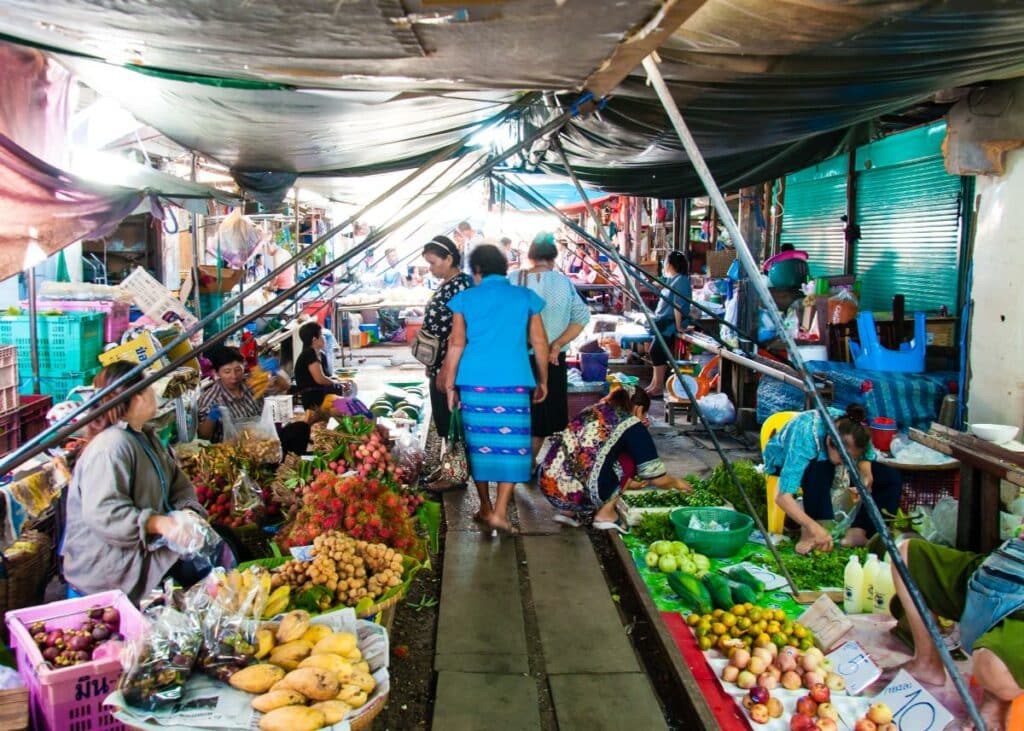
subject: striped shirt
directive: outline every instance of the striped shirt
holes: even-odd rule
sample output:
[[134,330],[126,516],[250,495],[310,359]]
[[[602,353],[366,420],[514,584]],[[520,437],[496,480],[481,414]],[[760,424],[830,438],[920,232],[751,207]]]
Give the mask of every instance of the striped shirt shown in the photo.
[[[262,414],[264,398],[256,398],[249,386],[245,383],[241,384],[241,397],[235,397],[227,390],[219,380],[215,380],[212,385],[201,393],[199,400],[199,421],[206,420],[213,406],[218,406],[222,412],[226,409],[232,421],[259,418]],[[222,434],[221,423],[218,421],[212,441],[218,442],[222,440]]]

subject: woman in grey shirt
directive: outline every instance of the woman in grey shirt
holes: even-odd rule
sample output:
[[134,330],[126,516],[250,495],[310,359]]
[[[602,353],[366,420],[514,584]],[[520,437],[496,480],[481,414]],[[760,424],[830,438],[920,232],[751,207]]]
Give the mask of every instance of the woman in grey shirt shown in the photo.
[[[195,583],[213,566],[185,560],[166,545],[154,545],[160,537],[179,545],[184,541],[183,524],[172,512],[190,510],[205,520],[206,514],[196,495],[193,485],[177,464],[173,455],[144,424],[157,413],[156,395],[150,387],[134,395],[129,401],[112,408],[89,424],[91,439],[78,458],[68,489],[65,532],[62,549],[64,574],[72,593],[85,595],[120,588],[135,604],[167,576],[183,584]],[[135,366],[121,361],[104,368],[93,381],[98,390],[118,380]],[[142,379],[138,375],[106,397],[111,399]]]

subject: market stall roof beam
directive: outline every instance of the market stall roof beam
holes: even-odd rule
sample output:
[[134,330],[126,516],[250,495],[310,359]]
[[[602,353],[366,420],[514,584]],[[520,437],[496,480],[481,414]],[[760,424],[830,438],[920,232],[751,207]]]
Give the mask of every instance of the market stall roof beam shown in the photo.
[[[965,682],[940,634],[935,618],[929,610],[900,553],[894,539],[887,529],[884,519],[871,493],[864,484],[856,464],[852,458],[811,376],[791,334],[787,331],[765,283],[761,278],[757,263],[678,108],[660,72],[656,58],[649,56],[643,60],[643,67],[670,119],[675,130],[711,201],[732,239],[742,266],[790,353],[794,365],[801,375],[832,441],[836,446],[860,496],[861,509],[867,509],[891,559],[924,623],[941,659],[977,728],[985,728],[985,724]],[[768,543],[780,567],[784,568],[770,540]],[[726,466],[732,475],[732,467],[727,461]]]

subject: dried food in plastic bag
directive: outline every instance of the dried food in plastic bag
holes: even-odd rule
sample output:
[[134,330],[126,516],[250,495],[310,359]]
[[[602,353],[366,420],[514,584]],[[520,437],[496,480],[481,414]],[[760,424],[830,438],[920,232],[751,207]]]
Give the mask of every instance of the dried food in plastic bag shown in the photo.
[[419,479],[425,459],[425,454],[419,443],[418,439],[407,429],[402,429],[398,432],[392,452],[392,457],[396,466],[399,480],[404,484],[416,484]]
[[260,487],[249,475],[246,469],[242,468],[232,487],[232,510],[237,515],[244,515],[248,512],[257,510],[263,507]]
[[202,616],[203,645],[197,668],[207,675],[225,682],[236,672],[256,661],[256,633],[259,624],[252,616],[258,616],[265,602],[269,578],[265,585],[254,572],[252,580],[243,583],[242,578],[246,572],[232,572],[227,574],[217,569],[208,578],[189,592],[192,604]]
[[146,615],[147,627],[140,637],[127,646],[123,660],[127,670],[122,676],[119,687],[127,703],[138,708],[154,710],[172,705],[181,699],[184,686],[190,676],[203,643],[203,636],[196,616],[169,606],[155,606]]

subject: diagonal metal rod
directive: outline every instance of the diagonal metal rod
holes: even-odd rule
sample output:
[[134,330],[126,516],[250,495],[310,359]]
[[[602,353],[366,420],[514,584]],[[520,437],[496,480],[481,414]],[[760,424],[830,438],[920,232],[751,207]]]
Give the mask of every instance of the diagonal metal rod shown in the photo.
[[[107,396],[124,381],[144,373],[148,364],[140,364],[129,371],[119,380],[98,392],[89,400],[0,462],[0,473],[5,473],[26,460],[44,451],[46,447],[74,434],[79,426],[72,421],[92,408],[87,418],[91,419],[128,400],[137,392],[151,385],[200,353],[222,342],[232,333],[276,307],[278,303],[308,289],[322,277],[361,253],[456,190],[460,189],[486,175],[507,158],[529,147],[533,141],[558,130],[573,114],[567,110],[558,114],[519,142],[482,163],[426,202],[409,211],[392,224],[383,228],[340,257],[321,266],[309,278],[290,287],[274,299],[242,317],[230,327],[171,361],[168,365],[143,378],[140,382],[104,402],[103,398]],[[198,330],[202,322],[176,339],[177,343],[184,342],[188,335]],[[323,242],[342,228],[336,227],[315,243]],[[224,311],[223,307],[208,317],[213,317]]]
[[[683,387],[692,408],[707,432],[730,478],[739,492],[750,514],[765,540],[765,544],[778,564],[782,574],[789,585],[794,595],[800,593],[798,587],[782,561],[775,544],[741,483],[716,434],[699,404],[697,397],[687,380],[683,376],[665,338],[660,331],[649,308],[643,303],[636,286],[637,277],[634,273],[633,278],[626,277],[626,282],[635,296],[641,303],[641,310],[648,322],[649,327],[658,344],[668,356],[668,361],[679,384]],[[557,149],[563,165],[593,220],[598,221],[594,208],[560,145]],[[609,246],[609,253],[623,272],[626,272],[621,255],[614,246]],[[607,235],[602,226],[598,228],[602,237]]]
[[[609,248],[616,248],[612,245],[596,238],[573,220],[562,212],[540,193],[535,190],[526,190],[520,185],[511,182],[503,176],[499,175],[502,184],[523,197],[528,202],[542,210],[551,210],[567,226],[604,253],[609,254]],[[720,324],[734,331],[738,335],[756,342],[756,338],[752,338],[735,324],[729,322],[702,304],[672,287],[670,283],[650,274],[630,259],[623,259],[625,266],[644,279],[647,286],[656,291],[666,289]],[[732,350],[719,336],[709,335],[721,345]],[[679,309],[678,305],[672,303],[673,309]]]
[[643,66],[682,143],[690,162],[700,178],[711,201],[731,236],[742,265],[787,347],[794,365],[799,372],[814,400],[816,409],[822,416],[827,432],[840,452],[843,461],[860,496],[862,509],[866,509],[880,536],[896,570],[902,579],[915,606],[920,615],[945,667],[954,683],[976,728],[984,731],[986,726],[963,678],[957,669],[950,653],[942,639],[937,625],[906,565],[873,497],[862,481],[858,470],[818,390],[814,388],[811,377],[791,335],[787,331],[768,291],[758,272],[756,262],[721,193],[660,72],[653,55],[643,59]]

